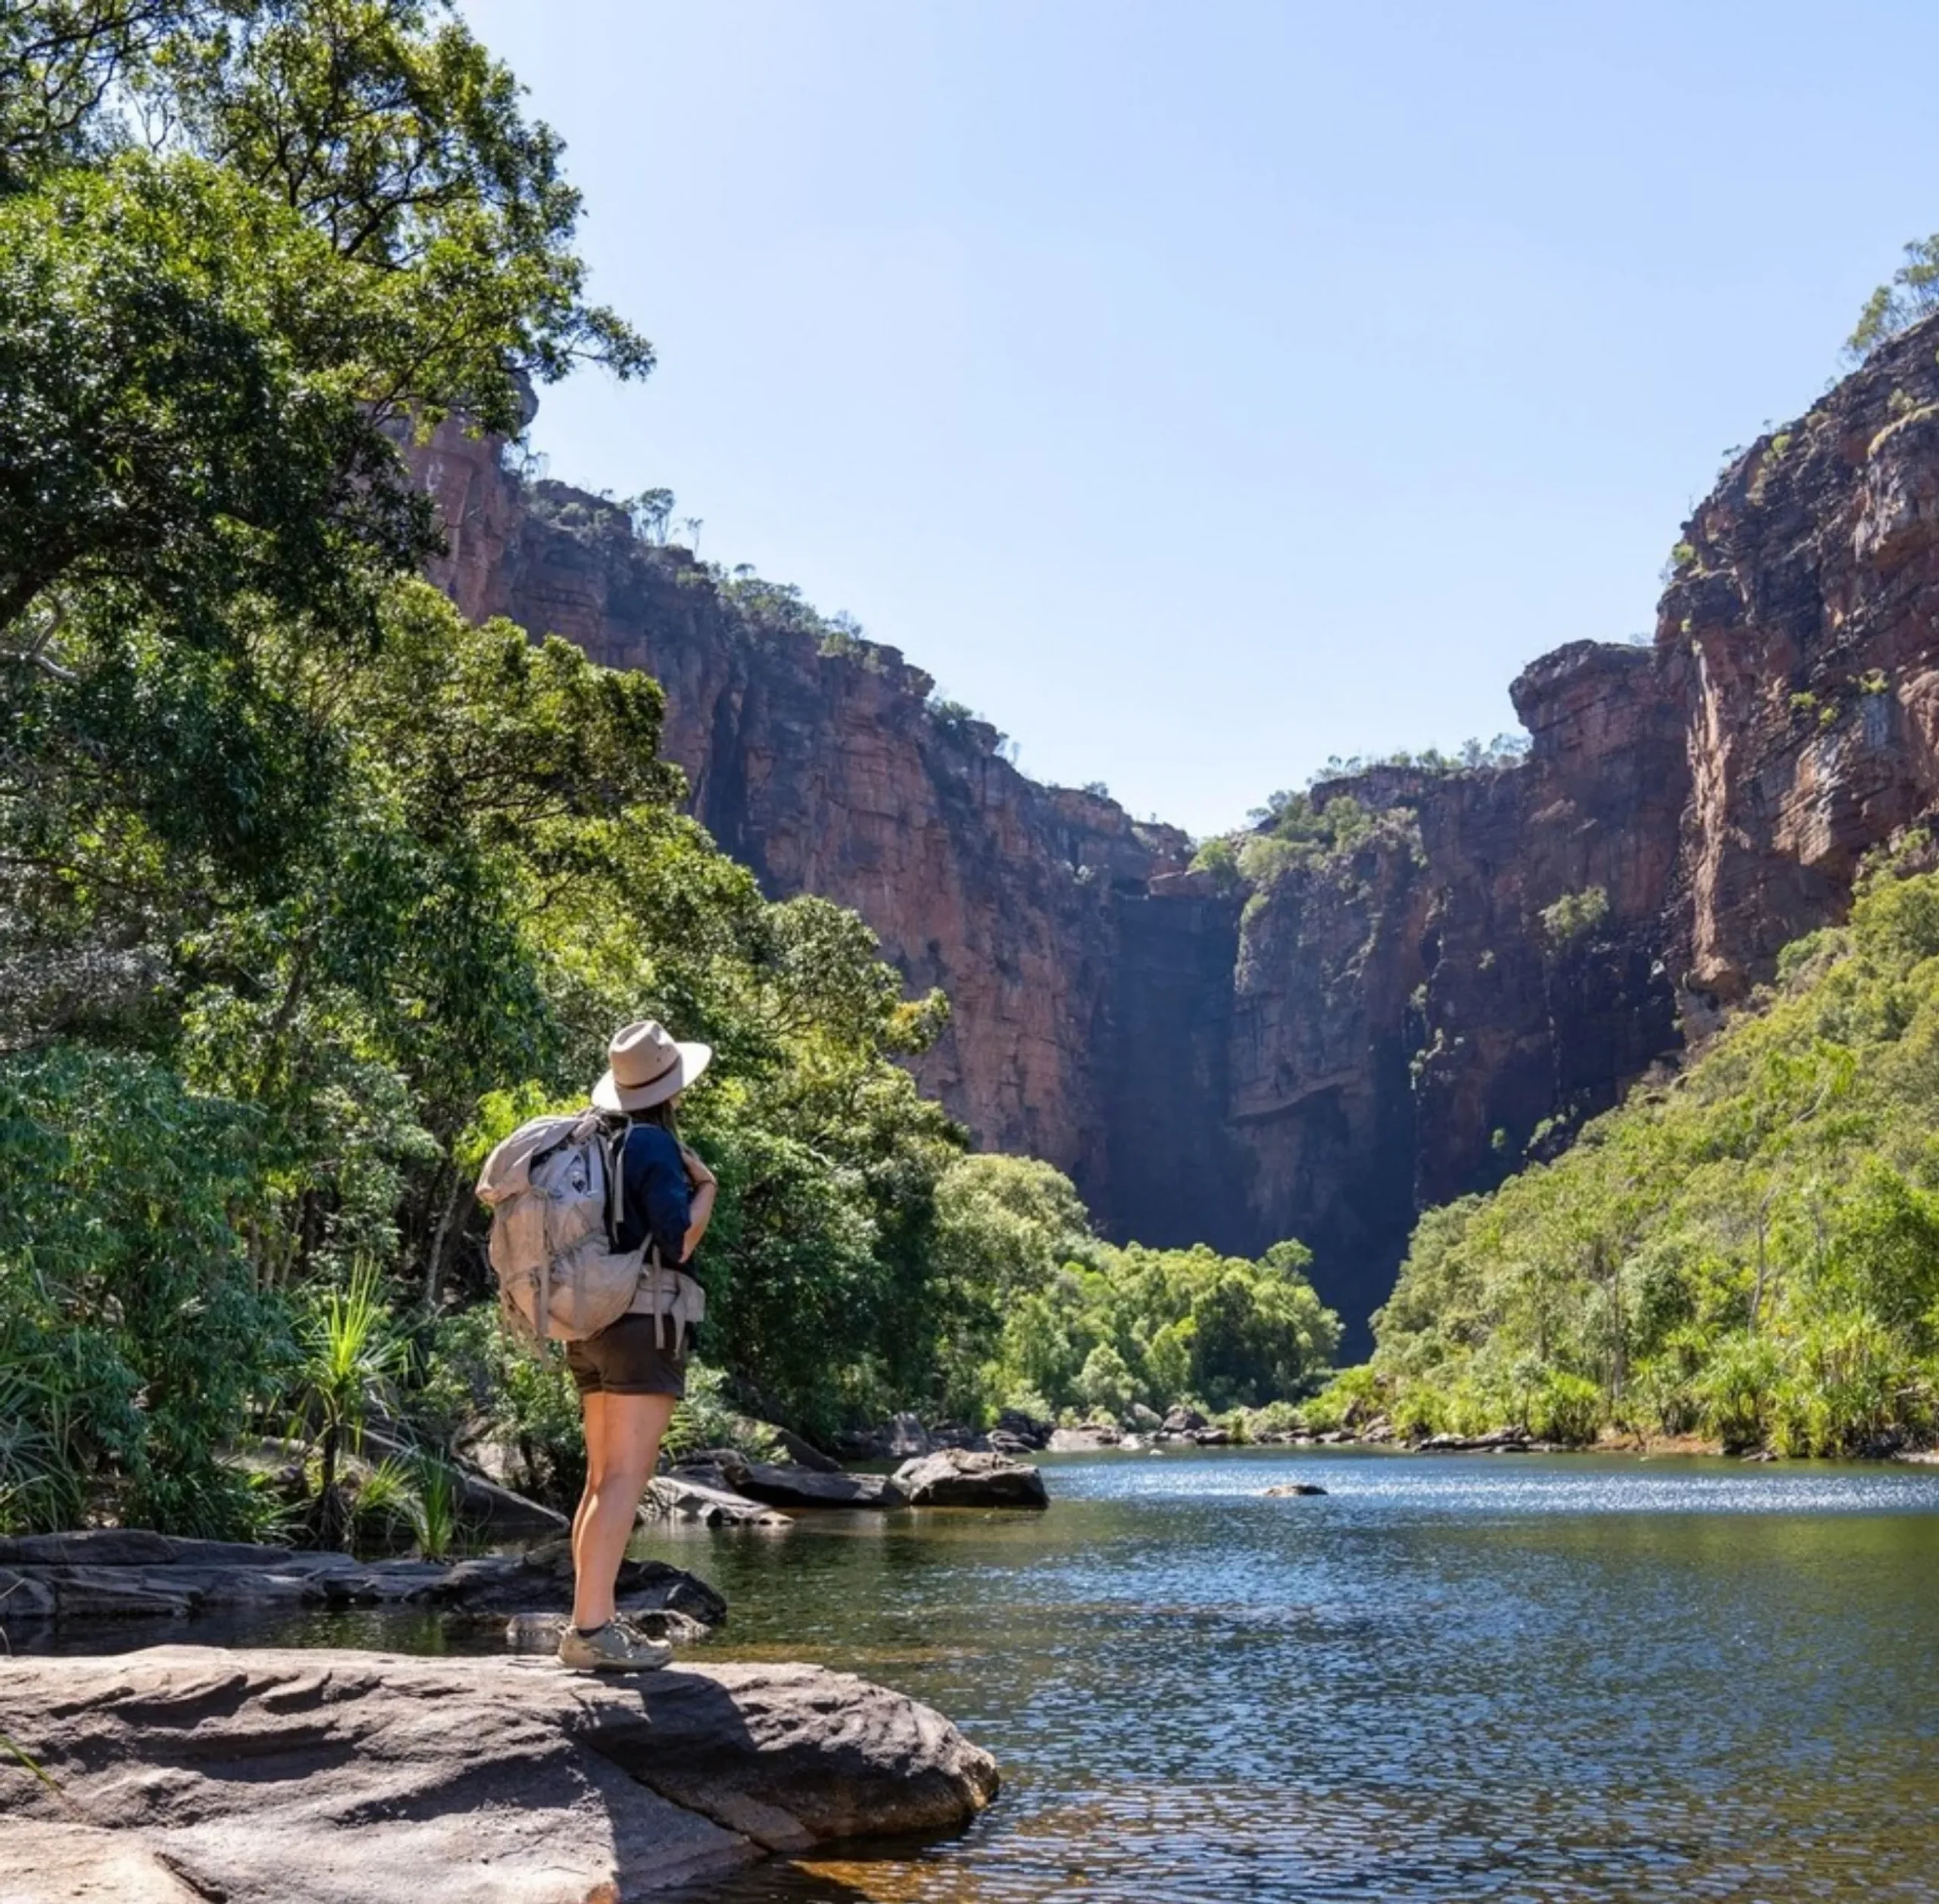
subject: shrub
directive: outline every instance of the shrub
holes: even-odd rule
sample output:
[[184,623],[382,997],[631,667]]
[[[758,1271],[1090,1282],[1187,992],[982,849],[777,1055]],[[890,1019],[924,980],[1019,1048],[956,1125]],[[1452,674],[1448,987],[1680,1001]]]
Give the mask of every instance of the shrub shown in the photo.
[[1607,919],[1610,908],[1606,890],[1599,885],[1561,896],[1539,913],[1544,932],[1550,944],[1560,948],[1591,932]]

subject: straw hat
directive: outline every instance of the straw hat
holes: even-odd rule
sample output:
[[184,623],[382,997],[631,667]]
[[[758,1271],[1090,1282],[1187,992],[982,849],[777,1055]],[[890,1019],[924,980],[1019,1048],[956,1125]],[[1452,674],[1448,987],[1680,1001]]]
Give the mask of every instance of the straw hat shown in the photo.
[[610,1067],[593,1089],[592,1099],[596,1107],[610,1112],[628,1113],[642,1110],[667,1100],[698,1079],[711,1060],[712,1049],[704,1043],[675,1041],[657,1021],[629,1023],[614,1035],[609,1046]]

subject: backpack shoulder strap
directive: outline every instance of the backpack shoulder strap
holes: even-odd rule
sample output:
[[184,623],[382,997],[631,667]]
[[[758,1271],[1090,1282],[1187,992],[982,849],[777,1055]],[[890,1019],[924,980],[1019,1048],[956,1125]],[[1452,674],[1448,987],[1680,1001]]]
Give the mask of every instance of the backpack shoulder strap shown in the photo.
[[607,1219],[608,1249],[617,1251],[618,1238],[624,1219],[624,1154],[631,1128],[630,1120],[621,1120],[604,1146],[608,1191]]

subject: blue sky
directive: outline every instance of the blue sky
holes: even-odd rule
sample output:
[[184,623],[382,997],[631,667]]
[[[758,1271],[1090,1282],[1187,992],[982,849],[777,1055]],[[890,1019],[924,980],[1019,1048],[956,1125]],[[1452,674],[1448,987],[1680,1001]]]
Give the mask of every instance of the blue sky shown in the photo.
[[1211,832],[1338,754],[1452,744],[1513,726],[1506,685],[1523,663],[1559,642],[1650,628],[1662,563],[1727,448],[1807,407],[1838,370],[1841,340],[1906,240],[1939,228],[1931,76],[1939,61],[1939,9],[1895,4],[1568,4],[1099,0],[465,0],[464,11],[568,141],[595,289],[654,340],[660,367],[635,388],[589,373],[546,393],[533,439],[557,476],[593,488],[673,488],[706,556],[798,584],[825,612],[847,610],[1017,740],[1025,770],[1065,783],[1103,780],[1134,811]]

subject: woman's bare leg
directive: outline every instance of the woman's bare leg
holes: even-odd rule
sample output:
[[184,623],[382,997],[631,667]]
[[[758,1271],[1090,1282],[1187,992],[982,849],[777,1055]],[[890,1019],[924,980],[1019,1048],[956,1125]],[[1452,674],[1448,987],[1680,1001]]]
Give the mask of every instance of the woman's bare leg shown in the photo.
[[576,1588],[573,1624],[582,1633],[603,1625],[614,1617],[614,1589],[618,1568],[635,1525],[637,1509],[657,1463],[660,1444],[677,1402],[670,1394],[627,1395],[605,1393],[599,1398],[598,1465],[594,1468],[589,1437],[588,1489],[575,1525]]
[[581,1533],[594,1495],[595,1480],[604,1465],[605,1395],[599,1391],[592,1391],[581,1395],[582,1419],[586,1455],[586,1478],[572,1522],[570,1546],[576,1575],[579,1565]]

